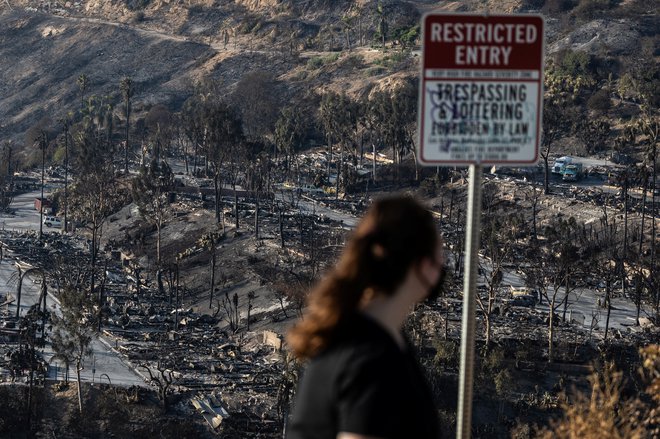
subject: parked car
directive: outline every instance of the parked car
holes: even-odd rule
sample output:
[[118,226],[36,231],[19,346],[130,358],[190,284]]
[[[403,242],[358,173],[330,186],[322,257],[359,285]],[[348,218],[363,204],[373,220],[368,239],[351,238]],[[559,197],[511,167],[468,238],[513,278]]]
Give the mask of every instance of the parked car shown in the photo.
[[299,189],[302,193],[319,196],[325,195],[325,193],[322,189],[310,184],[302,184]]
[[509,305],[513,306],[517,306],[534,307],[538,301],[538,293],[536,290],[526,287],[517,287],[511,286],[511,296],[508,302]]
[[51,227],[58,228],[62,228],[62,221],[59,217],[53,216],[44,216],[43,220],[43,224],[50,228]]
[[573,163],[566,165],[562,173],[562,181],[578,181],[584,176],[583,167],[582,163],[574,162]]

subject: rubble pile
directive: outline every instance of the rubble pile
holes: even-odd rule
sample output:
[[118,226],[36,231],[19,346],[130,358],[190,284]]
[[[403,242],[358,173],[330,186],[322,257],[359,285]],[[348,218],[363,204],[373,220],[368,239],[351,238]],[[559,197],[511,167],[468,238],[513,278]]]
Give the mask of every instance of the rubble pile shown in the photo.
[[15,259],[26,265],[49,271],[57,268],[58,261],[65,259],[68,264],[85,264],[89,263],[89,257],[84,250],[86,243],[78,238],[57,233],[44,233],[40,240],[36,232],[19,232],[4,230],[0,232],[0,240],[5,248],[11,251]]
[[[199,411],[213,428],[218,428],[225,418],[231,418],[231,422],[243,425],[250,422],[255,422],[254,428],[261,433],[276,431],[280,423],[277,406],[279,390],[287,379],[281,352],[261,342],[257,333],[243,334],[239,337],[234,337],[208,323],[198,323],[182,331],[130,333],[109,330],[103,331],[118,341],[118,350],[138,372],[146,373],[146,368],[153,370],[167,370],[172,372],[173,384],[178,392],[197,391],[201,395],[191,401],[195,408],[206,407],[206,411]],[[207,409],[214,406],[214,415]]]
[[[599,207],[606,206],[620,211],[624,211],[624,202],[620,192],[613,194],[607,193],[597,188],[572,186],[558,193],[560,197],[573,199],[573,200]],[[642,200],[635,197],[629,197],[628,202],[628,212],[641,213],[643,205]],[[646,211],[650,211],[651,198],[647,198],[646,202],[647,206],[645,207]]]

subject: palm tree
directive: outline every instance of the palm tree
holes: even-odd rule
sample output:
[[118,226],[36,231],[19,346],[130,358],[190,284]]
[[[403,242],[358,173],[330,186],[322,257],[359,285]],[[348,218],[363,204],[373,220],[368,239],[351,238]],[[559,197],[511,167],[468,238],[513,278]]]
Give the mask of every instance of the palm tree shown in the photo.
[[42,130],[38,139],[38,144],[42,154],[41,186],[41,193],[40,197],[41,201],[40,206],[40,219],[39,238],[41,241],[43,234],[43,222],[44,196],[45,174],[45,154],[48,143],[48,138],[47,134],[45,130]]
[[64,164],[64,170],[65,174],[64,179],[64,210],[63,217],[64,233],[67,233],[68,227],[67,221],[68,207],[68,172],[69,160],[68,151],[69,153],[68,145],[69,133],[69,129],[71,122],[68,114],[67,116],[59,120],[63,124],[64,140],[65,155]]
[[134,93],[133,83],[130,77],[124,77],[120,83],[120,87],[125,107],[124,106],[126,120],[125,137],[125,156],[124,173],[128,175],[128,165],[129,143],[130,118],[131,108],[131,99]]
[[388,32],[388,28],[387,19],[382,2],[379,2],[376,9],[378,20],[378,33],[380,34],[382,45],[382,50],[385,51],[386,36]]
[[[657,171],[657,146],[660,139],[660,113],[646,105],[642,105],[643,114],[638,123],[638,129],[641,134],[646,137],[647,145],[645,157],[645,161],[651,168],[651,217],[655,219],[656,215]],[[651,290],[655,291],[654,304],[656,317],[660,316],[660,293],[655,283],[656,276],[655,269],[656,245],[656,222],[652,220],[650,259],[650,273],[649,278],[651,282]]]
[[79,86],[81,102],[81,112],[84,108],[84,103],[85,93],[87,90],[89,86],[89,81],[88,77],[84,74],[80,74],[77,80],[78,87]]

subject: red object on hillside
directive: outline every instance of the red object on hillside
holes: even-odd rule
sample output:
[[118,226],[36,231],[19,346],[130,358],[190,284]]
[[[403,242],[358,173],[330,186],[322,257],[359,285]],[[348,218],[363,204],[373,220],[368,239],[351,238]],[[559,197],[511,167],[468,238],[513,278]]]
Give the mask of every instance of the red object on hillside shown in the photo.
[[45,213],[47,208],[48,209],[52,207],[52,205],[51,201],[45,198],[44,198],[36,197],[34,203],[35,210],[40,211],[43,204],[44,211]]

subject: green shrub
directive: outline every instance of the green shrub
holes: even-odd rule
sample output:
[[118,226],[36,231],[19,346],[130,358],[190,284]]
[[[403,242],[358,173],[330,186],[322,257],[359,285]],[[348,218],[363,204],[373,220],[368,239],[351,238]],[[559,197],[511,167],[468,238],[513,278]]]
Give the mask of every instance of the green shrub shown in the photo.
[[310,69],[317,69],[323,66],[323,62],[322,58],[318,56],[313,56],[315,57],[310,58],[307,63],[307,67]]
[[515,353],[514,355],[516,363],[516,367],[519,367],[520,362],[523,361],[529,361],[531,356],[529,351],[528,350],[523,348],[524,349],[518,349]]
[[559,62],[558,62],[560,70],[564,73],[573,77],[583,76],[584,77],[591,77],[593,73],[593,69],[594,65],[592,56],[584,51],[573,51],[567,50],[560,54]]
[[328,55],[323,58],[323,62],[324,64],[328,64],[334,62],[338,60],[340,56],[340,53],[336,52],[338,53],[333,53]]
[[131,10],[139,10],[143,9],[149,5],[150,1],[151,0],[126,0],[126,6]]
[[342,64],[342,65],[356,69],[363,67],[364,63],[364,58],[362,55],[358,54],[350,54],[343,59]]
[[587,107],[592,110],[604,112],[611,108],[611,103],[610,94],[607,89],[601,89],[596,92],[588,99],[587,103]]
[[510,432],[511,439],[531,439],[533,431],[529,424],[523,423],[517,423]]
[[52,161],[56,163],[63,163],[65,158],[66,152],[64,146],[59,146],[55,151],[53,154]]
[[201,5],[192,5],[188,7],[189,14],[198,14],[205,13],[206,11],[205,7]]
[[403,48],[408,48],[414,45],[418,39],[420,35],[420,24],[416,24],[410,27],[403,27],[396,29],[393,33],[393,38],[399,41]]
[[409,58],[409,52],[394,52],[379,59],[375,61],[376,65],[385,67],[389,69],[394,68]]
[[435,198],[438,194],[438,190],[440,186],[439,182],[436,176],[427,177],[423,180],[420,185],[420,192],[425,196],[431,198]]
[[261,21],[257,21],[254,25],[251,30],[251,33],[257,33],[263,26],[263,22]]
[[544,10],[551,13],[557,13],[566,12],[572,10],[577,4],[577,0],[547,0],[544,6]]
[[382,67],[378,66],[367,68],[364,74],[366,78],[367,77],[377,76],[386,73],[386,69]]
[[140,23],[144,21],[145,19],[145,15],[144,11],[140,10],[134,13],[131,19],[132,22],[135,23]]
[[323,66],[334,62],[338,60],[340,55],[339,53],[333,53],[324,57],[316,56],[310,58],[307,63],[307,67],[310,69],[317,69]]
[[457,342],[453,340],[449,340],[435,339],[434,345],[436,352],[433,361],[435,367],[440,368],[450,369],[454,370],[458,368],[459,362],[459,346]]
[[308,76],[308,72],[304,70],[300,70],[296,72],[294,76],[294,80],[300,81],[305,80]]
[[511,374],[508,369],[502,369],[494,376],[493,380],[495,387],[496,392],[498,396],[503,397],[508,395],[512,391],[514,386],[514,382]]
[[484,360],[482,364],[482,369],[484,373],[496,373],[504,368],[504,350],[500,348],[494,348],[489,351]]
[[607,14],[608,10],[616,6],[620,2],[617,0],[580,0],[580,1],[573,11],[576,17],[586,21],[594,19]]
[[242,34],[249,34],[249,33],[254,31],[254,29],[258,30],[260,25],[258,20],[252,17],[248,17],[243,20],[242,20],[241,24],[238,28],[238,32]]

